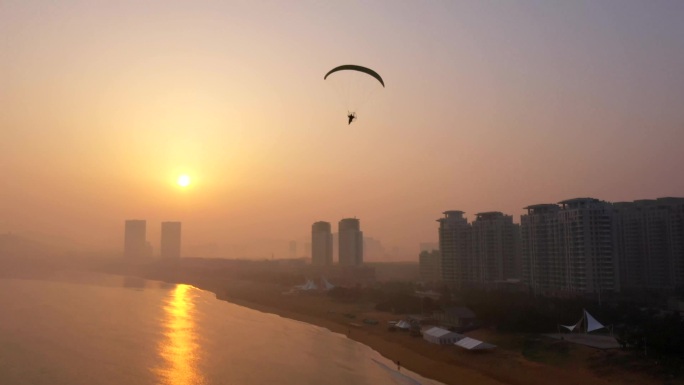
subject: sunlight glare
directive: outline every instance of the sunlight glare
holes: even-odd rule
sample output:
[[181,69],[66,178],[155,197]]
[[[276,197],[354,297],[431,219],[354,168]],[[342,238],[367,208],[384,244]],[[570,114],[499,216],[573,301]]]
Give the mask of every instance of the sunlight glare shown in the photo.
[[189,176],[184,174],[185,175],[180,175],[177,180],[177,184],[182,187],[187,187],[190,183],[191,181]]
[[204,384],[204,380],[197,368],[196,363],[199,357],[199,347],[196,340],[194,314],[195,296],[194,287],[179,283],[174,290],[170,292],[170,297],[164,307],[165,317],[164,323],[165,331],[165,337],[159,346],[159,355],[165,360],[165,365],[154,370],[160,377],[160,383],[171,385]]

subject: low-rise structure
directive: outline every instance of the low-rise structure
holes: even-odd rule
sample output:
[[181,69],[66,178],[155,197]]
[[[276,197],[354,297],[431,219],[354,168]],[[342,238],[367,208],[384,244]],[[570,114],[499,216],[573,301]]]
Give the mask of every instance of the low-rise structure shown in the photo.
[[477,323],[476,315],[472,310],[466,307],[458,306],[451,307],[447,307],[441,311],[434,312],[433,317],[438,324],[448,328],[465,329],[474,327]]

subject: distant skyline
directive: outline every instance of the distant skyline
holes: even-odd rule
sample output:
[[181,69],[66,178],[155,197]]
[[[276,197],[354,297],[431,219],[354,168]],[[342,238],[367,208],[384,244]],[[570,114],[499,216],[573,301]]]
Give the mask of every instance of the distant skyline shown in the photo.
[[166,258],[177,259],[182,256],[181,246],[182,244],[182,226],[181,222],[162,222],[161,225],[160,256],[162,259]]
[[[684,1],[657,1],[489,2],[485,1],[334,3],[307,2],[63,1],[56,3],[29,0],[0,4],[0,166],[3,182],[0,192],[0,233],[37,233],[73,239],[93,247],[120,248],[123,241],[122,220],[142,217],[152,224],[173,218],[183,222],[183,246],[257,244],[262,239],[307,239],[313,221],[355,217],[362,219],[364,231],[388,247],[418,251],[419,242],[435,242],[442,211],[464,210],[469,220],[482,211],[502,211],[518,222],[525,206],[587,196],[613,202],[683,195],[684,91]],[[351,63],[368,66],[381,74],[387,85],[360,112],[352,125],[322,76],[334,66]],[[148,228],[148,240],[158,245],[159,228]]]

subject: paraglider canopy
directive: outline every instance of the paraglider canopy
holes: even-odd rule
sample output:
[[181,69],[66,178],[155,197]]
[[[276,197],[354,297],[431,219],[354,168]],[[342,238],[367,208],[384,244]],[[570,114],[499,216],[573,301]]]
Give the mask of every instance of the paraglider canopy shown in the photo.
[[325,74],[324,79],[335,91],[338,95],[342,103],[346,108],[347,112],[348,124],[351,124],[357,117],[356,113],[371,97],[375,92],[385,88],[385,83],[379,73],[369,68],[358,65],[350,64],[346,64],[335,67]]
[[336,67],[331,70],[324,76],[324,81],[331,74],[339,71],[348,70],[357,71],[365,73],[375,78],[382,84],[383,88],[385,87],[384,81],[378,73],[373,70],[363,66],[355,65],[347,64],[349,65],[343,65]]

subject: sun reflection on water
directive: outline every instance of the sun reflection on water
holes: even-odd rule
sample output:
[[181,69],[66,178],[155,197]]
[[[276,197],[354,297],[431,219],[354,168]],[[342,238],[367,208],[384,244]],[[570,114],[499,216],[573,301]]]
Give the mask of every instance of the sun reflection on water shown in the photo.
[[160,378],[160,383],[168,385],[200,385],[205,382],[196,367],[199,352],[195,334],[194,311],[194,303],[193,286],[180,284],[171,293],[170,298],[164,307],[165,337],[158,346],[160,356],[165,360],[162,367],[155,370]]

